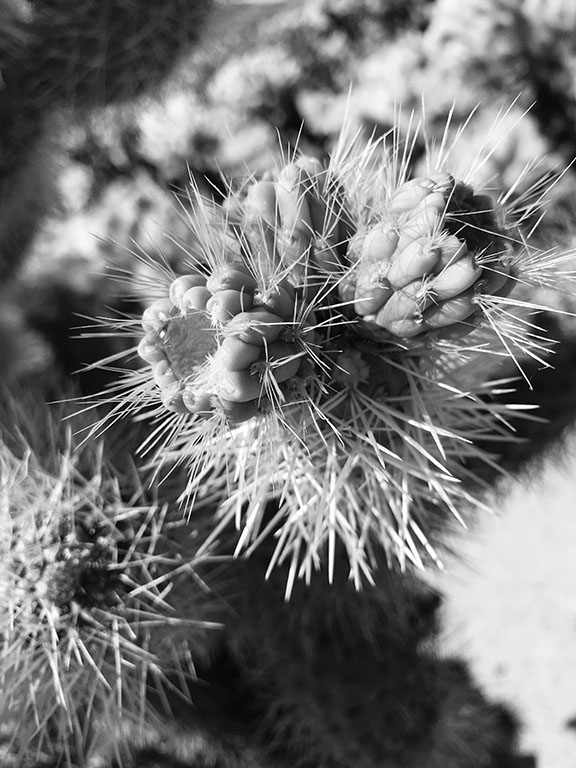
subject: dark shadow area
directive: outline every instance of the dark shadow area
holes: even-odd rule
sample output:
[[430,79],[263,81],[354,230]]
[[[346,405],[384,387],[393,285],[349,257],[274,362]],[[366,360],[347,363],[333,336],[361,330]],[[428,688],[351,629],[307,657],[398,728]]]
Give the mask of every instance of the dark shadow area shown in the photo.
[[527,380],[520,377],[516,383],[516,391],[505,398],[504,402],[523,404],[536,404],[539,408],[533,412],[537,419],[516,418],[511,420],[520,442],[505,444],[494,449],[500,455],[505,468],[512,471],[517,471],[528,462],[539,459],[545,452],[562,446],[565,435],[576,419],[576,339],[564,337],[557,321],[553,316],[546,314],[540,318],[540,323],[550,337],[560,340],[555,349],[555,353],[549,358],[553,368],[543,368],[541,364],[534,362],[523,363],[527,376]]

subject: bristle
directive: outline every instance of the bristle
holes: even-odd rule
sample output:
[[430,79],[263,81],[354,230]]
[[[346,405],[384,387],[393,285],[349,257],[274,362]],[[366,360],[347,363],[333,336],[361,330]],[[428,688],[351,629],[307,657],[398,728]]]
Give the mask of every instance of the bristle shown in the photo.
[[[165,532],[184,521],[167,521],[168,505],[152,499],[134,472],[131,480],[111,470],[100,444],[79,448],[67,427],[47,416],[48,433],[37,420],[30,431],[13,404],[10,418],[4,413],[3,426],[12,444],[0,443],[0,528],[3,534],[0,579],[2,630],[0,637],[0,722],[11,725],[9,739],[3,739],[2,748],[15,765],[55,758],[69,768],[88,758],[104,733],[107,740],[124,722],[144,734],[147,727],[160,722],[170,694],[187,697],[187,683],[194,674],[188,650],[176,637],[186,626],[192,643],[195,631],[209,629],[209,623],[184,611],[177,614],[168,595],[180,578],[194,577],[195,561],[190,554],[187,559],[170,544]],[[27,431],[40,433],[45,455],[38,455],[25,439]],[[153,704],[145,692],[152,691],[162,704]],[[47,410],[35,403],[29,412]]]
[[[448,125],[437,148],[424,134],[426,119],[411,115],[404,138],[395,130],[383,138],[366,140],[347,126],[327,166],[292,151],[265,183],[250,178],[232,202],[233,215],[203,201],[195,187],[190,192],[195,204],[189,221],[197,247],[186,259],[190,274],[212,278],[240,265],[248,276],[244,292],[250,299],[241,315],[248,320],[259,308],[250,305],[254,281],[261,296],[286,286],[292,302],[289,318],[263,320],[261,338],[252,335],[249,342],[262,345],[261,359],[233,381],[242,382],[232,396],[239,401],[226,412],[221,347],[226,338],[242,339],[236,303],[215,321],[202,306],[197,309],[213,336],[213,349],[198,360],[184,359],[176,335],[191,316],[189,309],[166,306],[165,342],[157,342],[172,375],[157,386],[148,367],[128,374],[107,394],[113,417],[149,412],[155,421],[142,449],[159,468],[185,462],[190,477],[181,502],[189,512],[192,504],[221,496],[209,546],[235,527],[239,530],[237,553],[253,551],[266,537],[276,537],[271,566],[290,562],[288,593],[295,578],[310,580],[315,570],[326,567],[331,579],[336,550],[344,546],[350,565],[350,578],[360,587],[375,567],[374,547],[383,548],[389,560],[421,569],[430,561],[441,567],[442,527],[450,516],[460,524],[484,510],[481,466],[493,473],[502,470],[485,445],[515,439],[509,416],[519,410],[497,402],[502,368],[521,372],[530,358],[548,366],[550,341],[533,316],[548,308],[520,292],[533,287],[571,291],[573,253],[557,248],[540,249],[521,226],[543,207],[546,183],[534,184],[532,201],[524,193],[517,212],[473,187],[475,177],[494,150],[491,138],[460,177],[451,175],[451,154],[468,127]],[[414,282],[364,296],[359,275],[367,275],[366,285],[385,286],[381,251],[370,252],[369,237],[380,230],[397,232],[391,260],[405,258],[398,242],[418,240],[429,261],[397,263],[395,278]],[[170,413],[161,407],[166,385],[174,397],[183,392],[204,393],[210,403],[202,413]],[[422,139],[428,150],[425,179],[411,181],[413,150]],[[271,364],[267,350],[279,335],[290,350]],[[270,196],[263,209],[249,209],[256,189]],[[398,310],[378,313],[396,290]],[[453,248],[442,267],[430,268],[445,248]],[[125,323],[117,332],[141,336]],[[363,308],[367,298],[377,306],[373,314]]]

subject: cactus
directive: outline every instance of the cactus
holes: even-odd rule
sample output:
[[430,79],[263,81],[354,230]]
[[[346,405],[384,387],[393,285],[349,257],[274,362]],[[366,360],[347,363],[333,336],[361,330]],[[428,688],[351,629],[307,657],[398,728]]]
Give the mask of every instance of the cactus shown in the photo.
[[519,291],[529,286],[568,287],[572,276],[562,266],[572,255],[560,249],[541,250],[524,235],[520,223],[527,218],[525,199],[521,213],[474,189],[473,168],[459,178],[450,172],[448,144],[432,157],[426,177],[409,179],[410,151],[421,128],[403,146],[396,136],[364,143],[345,132],[328,165],[298,154],[269,178],[250,182],[221,210],[196,196],[191,225],[200,247],[186,256],[186,274],[177,276],[166,267],[159,274],[158,298],[144,311],[142,340],[135,321],[124,321],[117,327],[139,338],[138,354],[150,365],[128,374],[111,395],[112,414],[146,411],[160,422],[145,444],[158,463],[187,462],[190,478],[181,500],[188,506],[219,488],[222,498],[211,542],[233,522],[241,531],[236,552],[250,552],[273,532],[276,543],[269,567],[289,561],[288,593],[296,577],[307,578],[326,562],[331,579],[338,548],[343,544],[355,584],[371,579],[376,547],[383,547],[389,558],[423,569],[427,559],[441,566],[441,533],[448,514],[462,522],[483,507],[479,467],[499,470],[487,442],[514,439],[507,420],[520,409],[500,403],[493,396],[512,385],[510,365],[521,376],[525,356],[544,361],[549,344],[531,315],[542,309]]
[[[62,407],[52,413],[31,397],[21,403],[8,398],[2,412],[5,435],[0,445],[0,520],[2,536],[0,651],[0,709],[2,765],[21,766],[52,759],[64,767],[80,765],[126,727],[140,737],[163,720],[169,694],[176,690],[185,699],[194,673],[190,655],[195,642],[205,644],[204,634],[212,626],[196,602],[175,609],[170,594],[183,579],[188,585],[198,563],[191,555],[183,556],[172,536],[168,505],[144,490],[136,472],[127,461],[123,469],[111,465],[102,444],[80,447],[68,427],[61,427]],[[156,702],[147,696],[153,690]]]

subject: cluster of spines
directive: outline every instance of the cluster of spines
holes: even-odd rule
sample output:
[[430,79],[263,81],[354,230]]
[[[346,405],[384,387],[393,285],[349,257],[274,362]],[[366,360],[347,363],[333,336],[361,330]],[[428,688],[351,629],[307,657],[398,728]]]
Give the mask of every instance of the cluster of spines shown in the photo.
[[350,250],[357,260],[357,267],[346,282],[344,295],[353,291],[354,310],[368,324],[384,329],[393,336],[406,339],[437,329],[461,330],[465,333],[474,329],[473,317],[479,315],[475,299],[480,291],[492,295],[512,286],[508,257],[509,246],[501,235],[491,199],[485,195],[475,195],[473,189],[441,171],[429,178],[417,178],[403,183],[395,192],[377,224],[357,237]]
[[[348,224],[344,215],[341,191],[319,161],[304,156],[283,167],[275,180],[263,180],[249,185],[242,200],[231,203],[224,227],[229,228],[236,238],[234,247],[224,238],[222,253],[215,251],[213,243],[205,244],[204,253],[193,261],[191,272],[171,280],[167,294],[146,309],[142,321],[145,335],[138,347],[139,355],[154,367],[154,375],[166,407],[180,414],[191,413],[207,418],[216,413],[232,425],[269,412],[272,402],[280,406],[289,404],[311,371],[316,337],[315,328],[337,324],[340,315],[333,277],[339,280]],[[179,340],[182,335],[194,334],[202,352],[195,354]],[[327,301],[332,311],[320,321],[313,309],[324,308]]]
[[[149,503],[142,486],[126,501],[118,478],[111,474],[101,453],[96,452],[90,478],[79,471],[82,450],[70,448],[58,456],[55,444],[48,450],[50,469],[18,438],[18,452],[0,443],[0,528],[2,532],[0,663],[0,721],[9,726],[1,745],[3,764],[20,766],[55,759],[63,766],[81,765],[97,749],[103,732],[112,738],[120,726],[129,724],[142,734],[160,718],[171,691],[185,698],[193,670],[189,653],[179,641],[170,642],[170,627],[202,623],[175,615],[168,596],[173,585],[180,576],[193,577],[194,565],[164,541],[168,505]],[[152,690],[161,703],[153,704],[147,693]]]
[[[309,329],[298,318],[294,289],[286,279],[266,289],[260,288],[256,277],[244,262],[237,260],[223,266],[207,276],[198,272],[177,277],[170,285],[168,298],[156,300],[144,313],[143,324],[145,335],[138,348],[139,355],[154,367],[154,378],[167,408],[181,414],[190,413],[207,419],[215,412],[224,414],[230,424],[239,423],[266,411],[271,399],[287,399],[283,386],[298,374],[302,360],[301,341]],[[187,344],[189,334],[194,334],[195,342],[204,336],[207,344],[192,351]]]
[[[506,417],[511,407],[497,404],[490,395],[510,386],[508,380],[489,381],[492,362],[542,354],[546,342],[526,313],[532,305],[509,294],[516,283],[550,285],[567,254],[555,249],[545,253],[527,244],[521,232],[507,223],[497,202],[475,191],[470,177],[459,180],[445,170],[446,156],[422,178],[409,179],[409,158],[381,151],[386,142],[375,141],[358,150],[350,145],[338,149],[327,168],[313,158],[297,157],[265,180],[252,182],[219,213],[198,197],[191,221],[198,244],[184,276],[167,275],[165,297],[145,312],[140,355],[159,368],[159,381],[150,387],[150,373],[131,374],[113,395],[117,413],[158,402],[158,395],[178,414],[165,416],[145,446],[159,448],[164,461],[188,462],[191,479],[182,497],[188,505],[200,495],[222,499],[214,539],[233,521],[241,530],[238,548],[249,551],[272,532],[278,541],[272,562],[292,561],[291,577],[307,575],[326,560],[333,562],[338,541],[344,542],[354,579],[370,578],[373,546],[383,546],[390,555],[423,567],[422,550],[439,563],[428,521],[448,510],[461,522],[468,506],[484,506],[470,485],[480,482],[470,467],[482,464],[498,469],[483,443],[492,439],[514,439]],[[283,345],[279,364],[291,375],[269,387],[262,370],[272,361],[267,351],[279,342]],[[200,327],[206,335],[195,358],[177,336],[189,321],[190,340]],[[284,308],[265,304],[272,294]]]

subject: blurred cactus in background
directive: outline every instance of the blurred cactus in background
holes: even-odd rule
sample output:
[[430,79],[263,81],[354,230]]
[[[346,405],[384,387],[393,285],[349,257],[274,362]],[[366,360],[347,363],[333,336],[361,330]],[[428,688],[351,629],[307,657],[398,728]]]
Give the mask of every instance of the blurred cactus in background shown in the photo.
[[[216,631],[212,622],[200,619],[203,588],[198,589],[196,606],[193,599],[176,609],[171,600],[196,580],[194,559],[179,543],[182,516],[170,520],[169,504],[146,487],[130,457],[120,454],[102,442],[80,445],[73,435],[65,406],[45,406],[37,391],[28,391],[18,399],[6,397],[2,405],[3,440],[0,446],[0,509],[2,530],[0,664],[2,744],[2,765],[21,766],[47,762],[69,766],[82,765],[127,728],[141,739],[169,712],[168,693],[188,699],[188,682],[194,679],[194,658],[203,658],[206,631]],[[125,431],[121,438],[124,448],[130,438]]]
[[[62,108],[79,109],[128,99],[150,90],[169,73],[180,55],[197,39],[207,8],[207,2],[174,2],[155,7],[133,0],[77,6],[65,0],[52,2],[8,2],[4,0],[0,10],[7,19],[0,32],[0,61],[3,87],[0,91],[0,116],[2,123],[0,154],[3,195],[7,194],[9,184],[12,205],[17,206],[10,217],[4,202],[2,206],[3,228],[12,218],[13,238],[2,236],[2,276],[18,256],[18,237],[29,237],[30,227],[34,220],[29,208],[43,210],[42,180],[46,172],[46,149],[41,150],[41,157],[34,161],[34,151],[45,136],[55,110]],[[22,190],[30,196],[21,200],[14,188],[25,168],[33,176]]]

